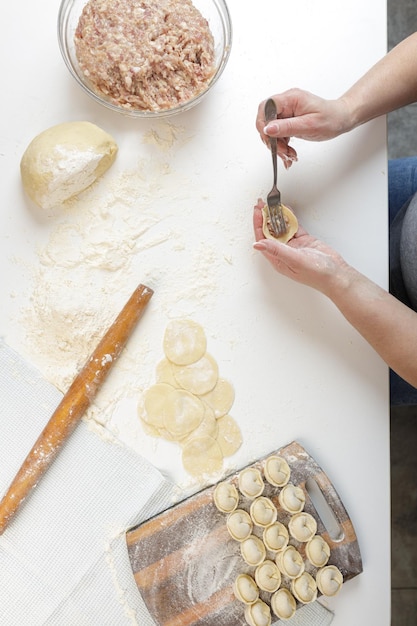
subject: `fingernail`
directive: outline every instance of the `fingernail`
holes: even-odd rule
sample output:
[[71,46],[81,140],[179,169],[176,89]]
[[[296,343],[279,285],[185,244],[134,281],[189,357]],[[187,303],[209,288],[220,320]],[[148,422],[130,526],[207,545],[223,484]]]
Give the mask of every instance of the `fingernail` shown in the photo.
[[277,124],[273,122],[269,122],[264,128],[264,133],[268,135],[274,135],[277,133],[278,133],[279,128],[278,124]]
[[253,248],[260,251],[268,249],[264,241],[258,241],[253,244]]

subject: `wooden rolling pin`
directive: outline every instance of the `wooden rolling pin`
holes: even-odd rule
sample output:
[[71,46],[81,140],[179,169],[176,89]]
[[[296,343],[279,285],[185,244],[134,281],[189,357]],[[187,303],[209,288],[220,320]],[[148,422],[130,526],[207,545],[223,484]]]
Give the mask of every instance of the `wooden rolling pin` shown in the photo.
[[92,401],[115,361],[117,359],[140,318],[153,294],[153,290],[143,285],[139,285],[73,382],[29,453],[0,503],[0,534],[2,534],[27,496],[37,484],[73,430]]

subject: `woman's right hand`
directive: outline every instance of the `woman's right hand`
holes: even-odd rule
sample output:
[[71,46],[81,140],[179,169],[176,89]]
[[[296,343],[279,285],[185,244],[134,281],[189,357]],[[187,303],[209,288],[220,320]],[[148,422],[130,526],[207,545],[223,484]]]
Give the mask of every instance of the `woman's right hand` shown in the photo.
[[293,161],[297,159],[297,153],[290,145],[291,136],[310,141],[324,141],[335,137],[352,129],[347,102],[342,98],[335,100],[327,100],[304,90],[296,89],[291,89],[283,93],[272,96],[277,106],[277,119],[266,124],[265,117],[265,100],[259,104],[256,122],[256,127],[264,144],[269,145],[268,137],[276,137],[278,141],[278,153],[287,168]]

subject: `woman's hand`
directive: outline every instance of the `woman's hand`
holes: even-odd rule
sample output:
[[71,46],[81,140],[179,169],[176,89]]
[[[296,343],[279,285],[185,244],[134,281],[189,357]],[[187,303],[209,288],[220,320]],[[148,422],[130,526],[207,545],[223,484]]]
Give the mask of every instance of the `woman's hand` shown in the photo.
[[322,242],[307,233],[301,226],[294,237],[286,244],[270,239],[265,239],[262,228],[263,222],[262,208],[266,204],[260,199],[254,208],[253,223],[256,242],[253,247],[261,252],[277,272],[298,282],[309,286],[318,290],[330,297],[333,290],[342,287],[348,279],[351,269],[338,253]]
[[265,100],[259,104],[256,122],[256,127],[264,143],[268,145],[268,137],[276,137],[278,141],[278,153],[287,168],[297,159],[297,153],[289,144],[291,137],[295,137],[311,141],[324,141],[335,137],[352,129],[349,111],[347,104],[343,98],[336,100],[326,100],[306,91],[298,89],[291,89],[281,94],[275,94],[273,98],[277,106],[277,120],[269,122],[266,126],[264,106],[265,108]]

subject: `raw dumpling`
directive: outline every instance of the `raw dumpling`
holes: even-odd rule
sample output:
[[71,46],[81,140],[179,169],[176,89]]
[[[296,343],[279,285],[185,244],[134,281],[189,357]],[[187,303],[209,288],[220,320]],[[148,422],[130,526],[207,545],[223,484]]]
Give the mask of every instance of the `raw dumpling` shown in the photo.
[[319,535],[312,538],[306,545],[306,555],[309,560],[314,566],[319,567],[323,567],[328,562],[330,555],[330,548],[326,541]]
[[255,572],[255,580],[259,588],[266,592],[271,593],[275,592],[280,586],[281,582],[281,575],[279,570],[277,566],[274,562],[269,560],[266,560],[258,566]]
[[104,174],[114,162],[117,152],[117,146],[113,138],[98,126],[86,121],[73,121],[56,125],[42,132],[33,139],[25,150],[20,163],[21,176],[24,189],[30,198],[42,209],[51,209],[59,205],[82,192]]
[[263,219],[263,233],[265,238],[272,239],[276,239],[282,243],[287,243],[294,235],[298,229],[298,221],[296,217],[292,211],[286,205],[282,205],[283,212],[283,216],[287,227],[287,231],[277,237],[272,233],[269,227],[269,214],[267,206],[262,209]]
[[257,536],[251,535],[241,543],[241,554],[246,563],[251,566],[256,566],[263,562],[265,558],[266,554],[266,550],[264,544]]
[[276,557],[276,563],[282,574],[287,576],[292,579],[296,578],[302,574],[305,568],[305,564],[301,555],[294,546],[288,545],[285,549],[278,553]]
[[302,542],[306,542],[310,540],[315,534],[317,530],[317,522],[313,516],[305,512],[301,512],[292,516],[288,524],[288,528],[291,535],[298,541]]
[[289,539],[289,534],[287,528],[280,522],[276,521],[270,525],[265,528],[263,534],[263,540],[265,545],[268,550],[275,552],[282,550],[287,546]]
[[266,459],[264,467],[264,472],[266,480],[271,484],[278,487],[282,487],[288,483],[290,476],[291,471],[289,466],[287,462],[284,458],[277,455],[272,455]]
[[340,590],[342,586],[343,582],[343,575],[337,567],[333,565],[327,565],[318,571],[316,577],[317,586],[322,594],[328,596],[333,596],[337,594]]
[[317,599],[317,585],[315,579],[307,572],[303,572],[300,576],[293,580],[291,584],[291,589],[294,596],[301,602],[305,604],[312,602]]
[[284,486],[279,495],[279,502],[283,509],[284,509],[290,513],[294,514],[302,511],[304,507],[305,503],[305,495],[303,490],[298,486],[289,483]]
[[255,499],[252,503],[250,509],[250,514],[254,523],[259,526],[265,527],[271,524],[276,521],[277,517],[277,510],[273,502],[269,498],[261,496]]
[[261,495],[265,487],[263,479],[261,473],[258,469],[251,467],[253,468],[247,468],[240,472],[238,480],[240,490],[243,495],[247,497],[252,499],[257,497]]
[[237,509],[228,515],[227,522],[226,522],[229,533],[235,540],[240,542],[248,538],[251,534],[253,526],[251,517],[245,510]]
[[258,599],[259,595],[259,590],[255,582],[252,577],[246,574],[240,574],[236,579],[233,586],[233,590],[235,595],[237,599],[246,604],[252,604]]
[[266,603],[259,599],[252,604],[245,607],[245,618],[249,626],[270,626],[271,622],[271,612],[269,607]]
[[225,482],[220,482],[216,487],[213,494],[214,501],[216,506],[218,510],[224,513],[229,513],[235,510],[237,507],[239,499],[239,495],[237,489],[233,484]]
[[271,600],[271,606],[274,613],[279,619],[287,620],[294,616],[296,609],[296,601],[294,597],[291,593],[287,588],[281,588],[272,595]]

